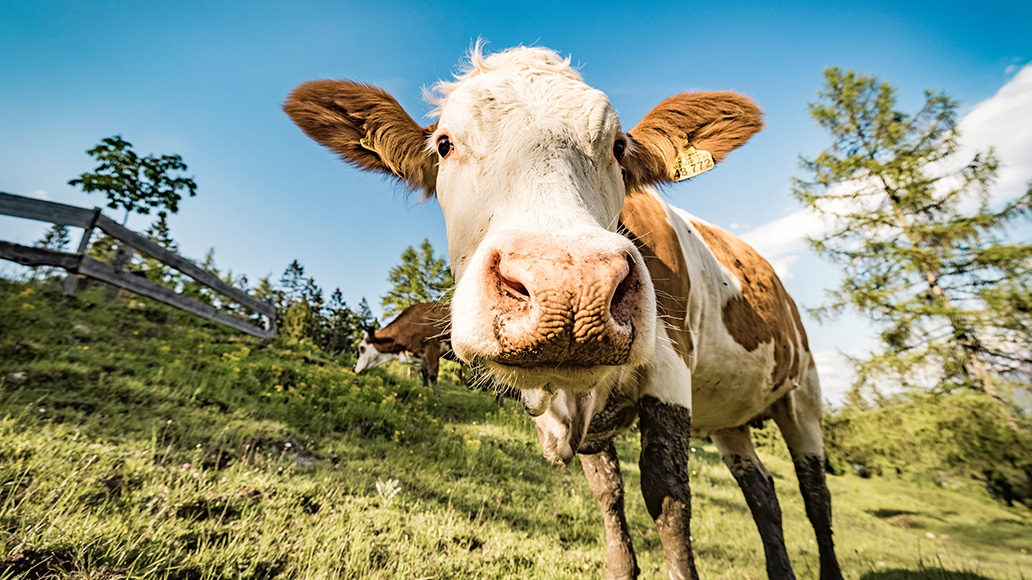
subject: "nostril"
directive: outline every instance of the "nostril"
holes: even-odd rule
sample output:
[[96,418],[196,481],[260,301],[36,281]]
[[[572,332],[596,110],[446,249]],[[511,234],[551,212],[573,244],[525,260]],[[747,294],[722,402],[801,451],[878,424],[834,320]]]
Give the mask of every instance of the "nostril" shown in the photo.
[[504,260],[499,254],[493,266],[494,274],[497,278],[499,285],[499,290],[506,293],[519,300],[526,300],[530,298],[530,294],[524,283],[520,281],[521,273],[518,264],[513,264],[511,260]]
[[626,264],[618,275],[621,279],[616,288],[610,303],[610,310],[612,318],[617,322],[623,324],[628,322],[630,318],[630,309],[625,303],[628,296],[632,291],[635,285],[636,277],[632,275],[635,269],[635,262],[629,254],[626,258]]
[[510,292],[514,297],[522,299],[528,299],[531,297],[524,284],[523,284],[517,280],[510,278],[499,272],[499,278],[503,287]]

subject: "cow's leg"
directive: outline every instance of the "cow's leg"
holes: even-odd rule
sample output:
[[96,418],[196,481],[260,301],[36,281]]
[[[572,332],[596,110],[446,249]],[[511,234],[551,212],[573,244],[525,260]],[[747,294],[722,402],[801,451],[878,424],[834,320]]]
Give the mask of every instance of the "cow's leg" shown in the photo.
[[821,580],[838,580],[843,577],[834,551],[832,525],[831,499],[825,478],[823,445],[821,425],[821,406],[819,397],[809,396],[804,392],[797,391],[777,402],[772,408],[774,418],[782,433],[792,457],[807,515],[815,531],[819,551]]
[[691,511],[689,481],[687,470],[691,411],[688,407],[675,403],[668,403],[650,395],[645,395],[638,401],[642,447],[640,463],[642,491],[648,511],[656,523],[667,561],[669,579],[698,579],[691,547],[690,524]]
[[582,466],[590,487],[600,506],[604,520],[607,552],[607,579],[613,580],[637,578],[639,572],[629,532],[624,510],[624,489],[615,445],[611,439],[599,453],[580,455]]
[[424,355],[426,359],[426,368],[427,376],[435,397],[440,397],[437,381],[439,369],[440,345],[437,341],[433,340],[426,343],[425,348]]
[[758,529],[765,551],[767,575],[771,579],[787,579],[795,578],[787,554],[782,527],[782,517],[771,476],[763,466],[755,453],[748,426],[721,430],[713,435],[713,439],[723,459],[738,483],[744,495]]

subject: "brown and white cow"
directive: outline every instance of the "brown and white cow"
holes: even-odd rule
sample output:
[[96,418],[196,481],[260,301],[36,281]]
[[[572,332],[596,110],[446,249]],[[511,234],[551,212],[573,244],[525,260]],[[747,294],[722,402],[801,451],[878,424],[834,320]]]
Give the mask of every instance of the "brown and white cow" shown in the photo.
[[310,137],[360,168],[391,174],[428,196],[436,194],[444,213],[456,288],[452,303],[452,341],[460,359],[487,367],[497,379],[521,390],[524,404],[535,420],[546,458],[566,464],[577,454],[602,509],[606,528],[609,578],[636,577],[638,570],[623,509],[623,488],[613,437],[639,421],[642,440],[640,463],[643,496],[658,528],[671,578],[696,577],[689,530],[690,498],[687,470],[690,432],[712,437],[743,491],[763,540],[769,577],[792,578],[773,481],[754,452],[748,425],[769,417],[777,422],[792,454],[808,516],[817,533],[822,579],[841,578],[832,543],[830,497],[824,479],[820,386],[797,310],[769,264],[739,238],[667,204],[656,192],[656,185],[680,180],[712,167],[763,127],[760,110],[748,99],[733,92],[688,92],[665,99],[631,130],[625,133],[606,95],[586,85],[569,63],[548,49],[519,47],[485,57],[477,47],[464,73],[435,87],[438,122],[424,128],[415,123],[390,95],[376,88],[347,81],[312,81],[296,88],[284,109]]
[[382,329],[378,331],[371,327],[366,327],[366,335],[358,347],[359,355],[354,372],[359,374],[393,360],[398,360],[404,364],[414,366],[419,369],[424,386],[431,386],[435,396],[440,397],[437,381],[439,368],[439,358],[452,352],[449,335],[450,325],[450,314],[448,306],[435,303],[418,303],[407,308]]

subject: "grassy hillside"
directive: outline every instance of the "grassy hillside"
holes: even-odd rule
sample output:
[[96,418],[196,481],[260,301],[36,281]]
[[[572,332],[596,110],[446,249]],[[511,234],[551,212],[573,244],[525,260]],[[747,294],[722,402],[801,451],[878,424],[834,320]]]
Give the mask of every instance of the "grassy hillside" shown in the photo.
[[[440,401],[415,383],[381,370],[356,378],[344,361],[301,347],[266,345],[147,301],[106,302],[88,291],[67,299],[49,288],[0,281],[0,578],[180,578],[603,578],[604,544],[599,512],[578,465],[556,469],[542,459],[532,425],[517,404],[495,407],[491,395],[444,383]],[[935,486],[897,480],[831,477],[838,551],[848,578],[885,579],[897,578],[1032,578],[1032,518],[1027,511],[1008,510],[990,500],[980,488],[961,481]],[[695,508],[693,530],[700,573],[706,578],[764,578],[761,544],[741,495],[711,444],[697,441],[691,462]],[[816,548],[784,449],[770,436],[762,455],[774,475],[784,511],[790,555],[801,578],[816,578]],[[628,514],[644,578],[664,578],[661,546],[638,490],[637,437],[632,432],[618,440],[628,492]]]

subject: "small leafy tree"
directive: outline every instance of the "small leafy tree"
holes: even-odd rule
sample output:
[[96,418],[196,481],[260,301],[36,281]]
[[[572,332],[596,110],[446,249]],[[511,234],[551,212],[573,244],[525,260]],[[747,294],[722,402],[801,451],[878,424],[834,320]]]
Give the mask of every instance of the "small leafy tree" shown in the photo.
[[859,388],[887,379],[908,388],[930,388],[943,392],[974,388],[998,403],[1013,402],[1010,390],[1027,386],[1032,375],[1032,343],[1029,288],[1032,281],[1032,244],[1008,241],[1008,227],[1015,219],[1032,215],[1032,188],[1015,200],[992,207],[989,194],[1000,164],[991,149],[958,160],[957,102],[942,93],[927,92],[924,106],[913,115],[897,110],[895,88],[873,77],[829,67],[825,72],[825,88],[810,106],[811,116],[832,135],[832,146],[813,159],[801,160],[808,177],[794,180],[795,197],[833,224],[829,233],[810,242],[817,252],[845,267],[842,285],[829,293],[830,303],[816,312],[823,316],[851,309],[871,318],[881,329],[879,352],[855,360]]
[[280,334],[285,341],[292,344],[307,344],[314,345],[319,332],[319,320],[316,312],[306,300],[301,300],[290,305],[283,316],[283,320],[280,326]]
[[187,170],[187,166],[177,154],[156,156],[152,155],[141,157],[133,151],[132,145],[117,135],[104,139],[87,153],[101,163],[91,172],[87,172],[69,181],[69,185],[81,187],[85,193],[101,192],[106,195],[108,208],[125,210],[125,215],[122,223],[125,224],[130,213],[150,214],[155,209],[159,216],[178,213],[178,205],[184,193],[191,197],[196,196],[196,184],[192,177],[185,177],[181,174]]
[[401,264],[390,269],[388,279],[394,286],[382,299],[385,316],[392,316],[399,313],[407,307],[417,303],[439,301],[454,284],[451,272],[445,259],[435,257],[433,249],[428,239],[424,239],[417,252],[412,246],[405,249],[401,255]]

